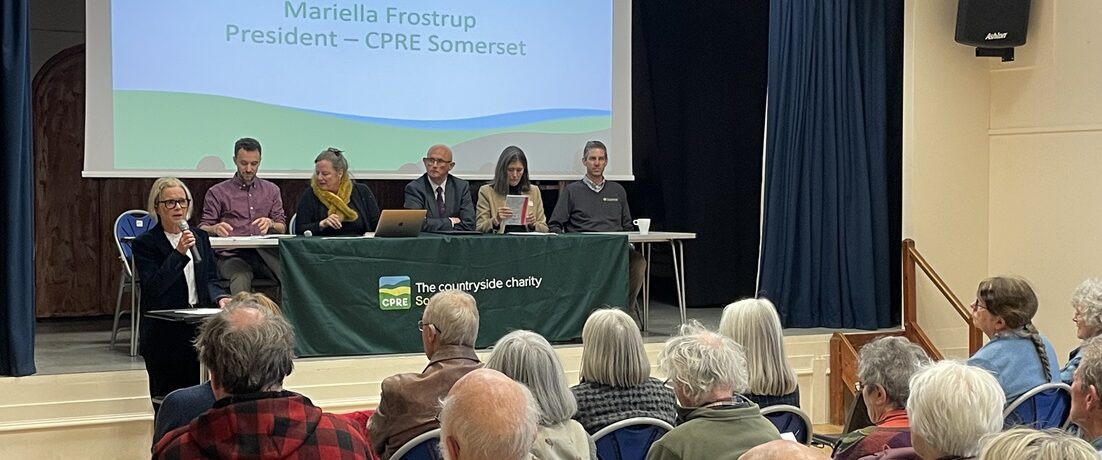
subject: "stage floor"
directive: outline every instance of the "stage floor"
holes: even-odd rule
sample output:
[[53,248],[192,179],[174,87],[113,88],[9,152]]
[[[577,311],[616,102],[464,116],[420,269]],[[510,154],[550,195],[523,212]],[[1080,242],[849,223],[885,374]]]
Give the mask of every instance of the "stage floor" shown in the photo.
[[[37,324],[35,358],[38,375],[62,374],[124,370],[144,370],[144,362],[140,356],[128,357],[129,331],[121,331],[113,349],[110,345],[111,318],[91,318],[87,319],[61,319],[39,320]],[[650,328],[644,335],[645,342],[662,342],[675,333],[679,322],[679,313],[676,306],[653,302],[650,309]],[[723,308],[691,308],[687,310],[687,318],[698,320],[705,326],[713,330],[718,327]],[[837,330],[822,328],[806,329],[785,329],[785,336],[794,336],[833,333]],[[841,330],[846,333],[854,330]]]

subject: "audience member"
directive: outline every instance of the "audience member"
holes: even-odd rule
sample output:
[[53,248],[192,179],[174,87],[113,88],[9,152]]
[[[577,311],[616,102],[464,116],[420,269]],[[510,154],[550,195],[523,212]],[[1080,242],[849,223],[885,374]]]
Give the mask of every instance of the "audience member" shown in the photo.
[[1021,278],[1007,277],[993,277],[980,282],[972,308],[973,323],[991,339],[968,360],[968,364],[988,370],[995,376],[1009,402],[1033,388],[1045,383],[1060,381],[1060,370],[1054,349],[1049,341],[1040,335],[1032,322],[1038,307],[1037,298],[1028,282]]
[[1086,341],[1080,348],[1080,354],[1082,358],[1074,374],[1071,390],[1071,407],[1069,417],[1070,421],[1078,426],[1081,437],[1092,444],[1098,452],[1102,454],[1102,339],[1095,338]]
[[999,432],[1003,425],[1002,411],[1006,401],[1004,393],[995,378],[987,371],[955,361],[943,360],[919,371],[910,379],[910,393],[906,406],[911,426],[911,441],[915,451],[925,460],[954,459],[971,458],[978,454],[980,437]]
[[536,440],[532,447],[533,459],[597,459],[595,446],[582,425],[571,418],[576,411],[575,399],[567,387],[563,368],[557,354],[545,338],[531,331],[519,330],[504,335],[495,345],[486,363],[487,368],[496,370],[524,385],[530,390],[541,412]]
[[681,459],[702,459],[713,460],[736,459],[752,447],[780,438],[777,428],[762,416],[758,406],[738,393],[746,390],[748,386],[747,363],[739,345],[728,337],[709,331],[694,321],[681,327],[681,334],[667,341],[659,357],[659,368],[668,378],[683,409],[679,409],[679,425],[653,444],[647,456],[648,460]]
[[530,452],[537,435],[537,423],[540,417],[540,411],[530,391],[524,386],[497,371],[490,369],[478,369],[467,374],[456,382],[442,402],[439,415],[441,431],[441,450],[446,460],[518,460],[530,458]]
[[478,231],[485,233],[501,229],[501,222],[513,217],[513,210],[506,206],[506,196],[511,195],[528,195],[528,206],[526,210],[526,225],[508,225],[503,231],[528,231],[547,232],[548,228],[542,198],[539,188],[530,183],[527,159],[523,151],[517,146],[508,146],[503,151],[498,160],[493,180],[479,188],[478,193],[476,226]]
[[728,305],[723,311],[718,331],[740,344],[747,358],[749,374],[749,391],[744,395],[762,408],[774,405],[782,405],[800,406],[799,389],[795,373],[788,361],[784,346],[782,329],[779,317],[772,302],[764,298],[743,299]]
[[[175,390],[168,394],[161,403],[161,407],[156,413],[153,440],[154,445],[167,433],[179,427],[186,425],[213,406],[216,400],[209,380],[201,384]],[[278,305],[265,295],[258,293],[240,292],[233,296],[230,306],[237,306],[263,309],[269,314],[279,316],[281,311]]]
[[582,331],[583,346],[579,374],[580,383],[571,388],[577,402],[577,411],[574,416],[591,435],[614,422],[636,417],[651,417],[673,424],[676,418],[674,393],[663,382],[650,376],[650,365],[641,335],[632,318],[626,313],[617,309],[601,309],[593,312],[586,321]]
[[346,157],[341,150],[330,147],[319,154],[315,159],[315,171],[311,179],[310,188],[304,190],[299,202],[294,232],[301,235],[308,231],[315,235],[362,235],[377,228],[380,211],[375,198],[369,187],[364,184],[353,182]]
[[[582,163],[586,169],[586,174],[581,180],[568,184],[560,193],[554,210],[548,222],[549,230],[557,233],[566,232],[591,232],[630,231],[634,229],[625,189],[620,184],[606,180],[603,174],[608,162],[608,151],[601,141],[588,141],[582,151]],[[645,260],[639,252],[632,249],[629,253],[629,280],[630,284],[629,305],[641,325],[642,320],[637,304],[638,297],[641,290],[646,269]]]
[[[1102,333],[1102,279],[1092,278],[1083,281],[1076,289],[1071,300],[1071,305],[1074,310],[1073,321],[1076,325],[1076,335],[1078,339],[1084,342]],[[1060,377],[1062,382],[1071,385],[1075,371],[1082,357],[1081,346],[1071,351],[1068,361],[1061,371]]]
[[449,231],[453,230],[468,231],[475,231],[475,211],[468,182],[449,174],[454,166],[452,150],[448,146],[438,144],[430,147],[423,161],[427,172],[406,185],[404,191],[405,196],[404,207],[408,209],[427,209],[427,217],[423,225],[422,231]]
[[210,369],[211,385],[217,401],[211,409],[188,424],[165,435],[154,448],[153,459],[211,458],[322,458],[367,459],[366,443],[358,429],[341,417],[323,412],[306,397],[282,388],[284,378],[293,371],[294,332],[287,320],[258,308],[229,307],[207,319],[201,328],[196,344],[203,363]]
[[979,456],[979,460],[1098,460],[1098,455],[1090,444],[1063,431],[1053,429],[1041,431],[1027,428],[1017,428],[985,437]]
[[858,373],[859,383],[858,393],[864,400],[870,420],[874,420],[875,426],[863,428],[845,435],[834,448],[834,458],[841,460],[855,460],[890,448],[911,447],[910,425],[905,407],[909,394],[910,379],[918,371],[932,362],[920,347],[901,337],[881,337],[863,346],[859,353]]
[[220,285],[214,264],[214,256],[207,233],[200,229],[187,229],[187,221],[191,216],[193,199],[190,191],[178,178],[164,177],[155,181],[148,195],[147,208],[150,215],[157,223],[133,241],[133,252],[141,290],[140,303],[141,312],[139,348],[145,362],[151,398],[156,402],[172,391],[198,383],[199,362],[191,343],[196,329],[190,324],[152,319],[144,314],[152,310],[187,308],[194,306],[222,306],[229,303],[229,297]]
[[[234,176],[211,187],[207,192],[199,225],[202,230],[221,237],[261,235],[286,232],[285,215],[279,187],[271,182],[256,176],[261,162],[261,145],[256,139],[242,138],[235,142],[233,160],[237,170]],[[257,273],[278,281],[280,274],[280,261],[277,250],[269,248],[217,250],[217,264],[220,275],[229,282],[229,293],[253,292],[252,282]]]
[[740,460],[814,460],[826,459],[831,458],[818,449],[801,444],[793,441],[785,440],[775,440],[761,444],[746,451],[740,458]]
[[479,316],[475,299],[468,293],[457,290],[446,290],[432,296],[418,324],[425,353],[430,362],[421,373],[401,373],[382,380],[379,406],[368,422],[369,440],[375,453],[384,459],[389,459],[397,449],[417,435],[439,427],[436,417],[440,400],[460,377],[482,366],[474,350],[479,323]]

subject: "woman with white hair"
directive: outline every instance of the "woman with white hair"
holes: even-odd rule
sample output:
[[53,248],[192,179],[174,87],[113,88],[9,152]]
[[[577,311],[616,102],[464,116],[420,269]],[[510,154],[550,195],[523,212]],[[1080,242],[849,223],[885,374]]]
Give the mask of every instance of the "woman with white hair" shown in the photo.
[[973,458],[979,453],[979,440],[986,435],[999,432],[1003,425],[1002,411],[1006,401],[1002,388],[992,375],[986,370],[950,360],[943,360],[919,371],[910,379],[910,395],[907,401],[907,409],[911,426],[911,441],[915,451],[925,460],[943,460]]
[[1085,279],[1072,294],[1071,305],[1074,310],[1073,321],[1076,325],[1076,337],[1082,341],[1080,346],[1071,351],[1069,360],[1060,373],[1061,380],[1068,385],[1072,384],[1075,371],[1082,358],[1081,353],[1082,343],[1102,333],[1102,279],[1096,278]]
[[544,337],[531,331],[517,330],[505,335],[496,343],[486,364],[487,368],[496,370],[529,388],[540,409],[539,429],[531,451],[533,459],[597,459],[596,450],[591,439],[580,423],[571,419],[576,410],[575,399],[567,387],[564,370],[556,353]]
[[615,422],[636,417],[652,417],[674,424],[676,418],[674,393],[663,382],[650,376],[651,366],[644,347],[642,337],[632,317],[618,309],[600,309],[591,313],[583,328],[582,335],[583,346],[579,379],[581,383],[571,388],[577,402],[577,413],[573,416],[592,434]]
[[682,459],[722,460],[737,459],[752,447],[781,438],[777,428],[762,416],[758,406],[738,393],[747,389],[746,359],[737,343],[728,337],[707,330],[695,321],[681,327],[680,335],[669,339],[659,357],[659,368],[668,378],[680,405],[678,426],[653,444],[647,456],[647,460]]
[[774,405],[785,405],[800,406],[799,390],[795,373],[788,361],[785,351],[781,323],[775,307],[772,302],[764,298],[749,298],[728,305],[723,312],[718,332],[729,337],[742,346],[748,362],[749,378],[749,389],[745,396],[763,408]]
[[930,364],[931,360],[922,348],[901,337],[880,337],[860,348],[858,366],[858,392],[865,402],[869,419],[876,425],[857,430],[842,437],[834,448],[834,459],[839,460],[859,459],[891,448],[911,447],[910,425],[905,406],[910,393],[909,381],[918,370]]
[[1057,429],[1043,430],[1037,430],[1025,428],[1015,428],[1007,431],[985,437],[979,457],[980,460],[1098,460],[1098,455],[1089,443],[1066,432]]

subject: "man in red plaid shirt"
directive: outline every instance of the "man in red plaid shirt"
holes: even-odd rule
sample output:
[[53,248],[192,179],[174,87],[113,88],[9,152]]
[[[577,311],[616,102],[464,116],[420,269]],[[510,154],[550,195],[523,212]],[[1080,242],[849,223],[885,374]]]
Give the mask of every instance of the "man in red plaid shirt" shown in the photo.
[[282,389],[283,379],[293,370],[294,333],[285,319],[248,306],[231,306],[206,321],[201,328],[196,344],[200,359],[209,369],[213,392],[217,401],[211,409],[185,426],[166,434],[154,448],[154,459],[249,458],[312,459],[368,459],[363,435],[345,418],[323,412],[304,396]]

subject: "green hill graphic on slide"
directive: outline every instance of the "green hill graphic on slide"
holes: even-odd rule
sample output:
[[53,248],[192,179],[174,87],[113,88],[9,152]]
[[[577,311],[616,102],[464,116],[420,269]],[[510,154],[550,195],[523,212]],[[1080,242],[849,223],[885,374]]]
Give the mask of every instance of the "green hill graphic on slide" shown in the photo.
[[385,276],[379,278],[379,305],[381,310],[398,310],[409,309],[411,305],[411,282],[409,276]]

